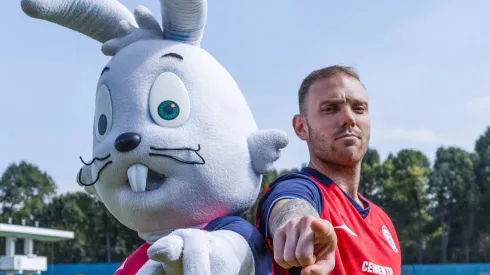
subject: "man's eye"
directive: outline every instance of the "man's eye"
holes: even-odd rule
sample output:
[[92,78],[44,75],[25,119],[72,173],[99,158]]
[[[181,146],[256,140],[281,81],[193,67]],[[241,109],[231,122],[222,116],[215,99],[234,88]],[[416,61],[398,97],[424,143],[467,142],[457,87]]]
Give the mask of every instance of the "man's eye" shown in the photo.
[[328,106],[321,109],[323,110],[321,111],[329,113],[334,112],[335,112],[337,108],[336,108],[333,106]]
[[367,108],[366,107],[361,105],[362,106],[357,106],[353,109],[357,112],[361,112],[359,113],[365,112]]

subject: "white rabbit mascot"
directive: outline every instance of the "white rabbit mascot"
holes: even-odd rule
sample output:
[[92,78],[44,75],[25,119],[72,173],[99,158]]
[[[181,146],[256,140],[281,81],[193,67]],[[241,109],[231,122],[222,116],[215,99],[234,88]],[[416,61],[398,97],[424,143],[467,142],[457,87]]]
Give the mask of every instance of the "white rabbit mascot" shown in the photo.
[[239,216],[254,204],[259,192],[262,175],[272,171],[273,165],[288,142],[286,134],[275,130],[259,130],[246,101],[233,78],[211,55],[199,46],[205,25],[207,5],[206,0],[161,0],[162,27],[148,9],[140,6],[132,13],[116,0],[21,0],[21,8],[28,16],[52,22],[79,32],[102,43],[102,52],[112,58],[100,72],[100,77],[96,87],[92,161],[85,162],[78,175],[78,183],[102,202],[121,223],[138,232],[143,244],[123,261],[114,274],[120,275],[149,274],[222,275],[243,274],[272,274],[272,257],[263,239],[254,226]]

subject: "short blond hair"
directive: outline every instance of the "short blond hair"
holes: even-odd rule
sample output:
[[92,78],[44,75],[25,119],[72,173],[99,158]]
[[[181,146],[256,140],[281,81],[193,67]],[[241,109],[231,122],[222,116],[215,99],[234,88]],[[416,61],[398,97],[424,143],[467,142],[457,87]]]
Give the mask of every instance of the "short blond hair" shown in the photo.
[[329,78],[334,76],[343,75],[352,77],[356,79],[360,82],[359,75],[353,67],[338,65],[331,66],[319,69],[312,72],[303,80],[299,89],[298,95],[299,107],[300,113],[304,113],[306,110],[304,103],[305,99],[307,96],[309,89],[314,82],[320,79]]

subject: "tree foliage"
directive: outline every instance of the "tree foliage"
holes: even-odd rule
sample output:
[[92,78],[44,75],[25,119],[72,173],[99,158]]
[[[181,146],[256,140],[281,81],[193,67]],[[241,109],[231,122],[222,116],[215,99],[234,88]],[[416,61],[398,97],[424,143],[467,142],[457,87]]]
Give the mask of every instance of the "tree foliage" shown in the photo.
[[43,172],[35,165],[23,161],[18,164],[14,163],[10,164],[2,175],[0,182],[0,200],[2,203],[2,215],[4,218],[8,216],[19,222],[23,219],[27,220],[31,220],[42,211],[42,209],[46,204],[56,193],[56,186],[52,178],[45,172]]

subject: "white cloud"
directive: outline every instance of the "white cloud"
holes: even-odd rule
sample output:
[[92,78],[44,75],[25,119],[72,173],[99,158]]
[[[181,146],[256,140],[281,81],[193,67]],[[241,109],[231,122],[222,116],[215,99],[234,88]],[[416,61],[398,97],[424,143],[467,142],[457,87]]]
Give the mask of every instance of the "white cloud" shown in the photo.
[[434,143],[445,143],[445,139],[436,134],[433,130],[427,129],[407,129],[399,127],[395,127],[387,129],[373,131],[373,138],[380,141],[400,141],[411,142]]
[[485,110],[490,110],[490,96],[484,96],[479,98],[478,98],[468,102],[466,105],[466,107],[469,111],[473,112],[477,112]]

